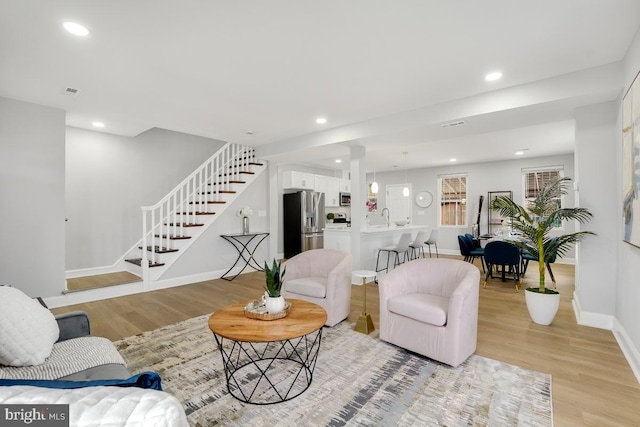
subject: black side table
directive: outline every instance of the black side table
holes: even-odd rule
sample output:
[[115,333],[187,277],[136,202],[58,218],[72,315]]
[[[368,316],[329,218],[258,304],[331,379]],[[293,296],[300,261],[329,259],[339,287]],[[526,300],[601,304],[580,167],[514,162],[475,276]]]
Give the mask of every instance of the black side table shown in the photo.
[[[232,234],[226,235],[221,235],[221,237],[231,243],[238,252],[238,257],[234,263],[221,277],[221,279],[232,281],[244,271],[248,265],[260,271],[264,271],[262,267],[256,261],[253,256],[259,245],[265,240],[269,233],[263,233]],[[231,277],[227,277],[227,274],[239,263],[241,259],[246,263],[238,273]]]

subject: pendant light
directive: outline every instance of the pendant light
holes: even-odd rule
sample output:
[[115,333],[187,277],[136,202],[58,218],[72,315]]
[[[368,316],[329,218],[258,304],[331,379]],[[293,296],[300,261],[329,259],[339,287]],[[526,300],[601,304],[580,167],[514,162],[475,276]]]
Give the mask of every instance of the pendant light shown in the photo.
[[405,157],[405,186],[403,189],[403,196],[405,197],[409,197],[409,189],[407,183],[407,158],[408,152],[403,152],[403,153]]
[[376,176],[375,167],[374,165],[374,176],[373,181],[371,184],[371,193],[375,195],[377,194],[379,189],[378,184],[376,180]]

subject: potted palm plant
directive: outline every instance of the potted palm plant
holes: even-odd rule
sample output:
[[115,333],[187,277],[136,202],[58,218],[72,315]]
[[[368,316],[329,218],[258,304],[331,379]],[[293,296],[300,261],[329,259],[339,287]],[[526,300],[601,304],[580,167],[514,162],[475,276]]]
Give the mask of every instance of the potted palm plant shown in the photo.
[[508,197],[504,196],[498,197],[492,202],[491,208],[509,220],[514,230],[521,234],[521,238],[510,241],[538,260],[539,274],[539,286],[527,288],[525,292],[526,301],[530,316],[535,323],[546,325],[551,323],[557,312],[559,305],[559,292],[545,287],[545,265],[557,256],[561,257],[566,254],[572,245],[595,233],[588,231],[581,231],[559,236],[550,236],[551,230],[564,220],[576,220],[584,224],[591,219],[592,215],[586,208],[559,208],[559,197],[567,192],[567,184],[572,179],[565,177],[558,177],[542,187],[536,197],[526,208],[514,202]]
[[265,269],[264,267],[266,282],[265,289],[266,291],[264,296],[265,306],[269,313],[277,313],[283,311],[285,307],[285,302],[284,297],[280,296],[286,270],[286,266],[281,268],[281,263],[273,260],[272,268],[269,267],[265,260]]

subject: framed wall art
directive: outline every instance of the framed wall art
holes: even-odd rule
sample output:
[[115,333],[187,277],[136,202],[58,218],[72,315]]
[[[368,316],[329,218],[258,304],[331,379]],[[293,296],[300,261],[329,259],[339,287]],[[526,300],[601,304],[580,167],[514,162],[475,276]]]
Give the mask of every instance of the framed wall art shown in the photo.
[[635,246],[640,247],[640,85],[639,72],[623,99],[622,129],[623,139],[622,161],[623,203],[622,209],[623,217],[623,240]]

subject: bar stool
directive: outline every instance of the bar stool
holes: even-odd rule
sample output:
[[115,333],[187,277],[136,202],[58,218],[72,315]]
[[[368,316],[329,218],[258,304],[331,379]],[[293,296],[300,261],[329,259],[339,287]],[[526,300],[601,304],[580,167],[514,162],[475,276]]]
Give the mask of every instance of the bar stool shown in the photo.
[[[400,238],[397,244],[395,245],[379,248],[378,251],[376,265],[376,273],[383,270],[388,273],[391,253],[394,253],[395,256],[394,261],[394,267],[401,264],[400,259],[400,253],[404,254],[403,255],[403,263],[407,258],[407,253],[409,249],[409,245],[413,242],[412,241],[411,233],[403,233]],[[381,252],[387,252],[387,263],[386,268],[379,269],[379,260]]]
[[435,247],[437,258],[439,258],[438,250],[437,246],[438,234],[438,229],[434,228],[431,232],[429,239],[428,238],[425,242],[429,249],[430,259],[432,256],[431,249],[431,245],[434,245]]
[[409,246],[411,250],[410,255],[411,259],[424,258],[424,243],[428,240],[428,236],[427,231],[419,231],[414,241]]

